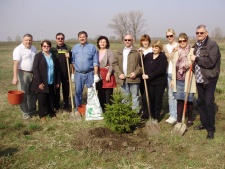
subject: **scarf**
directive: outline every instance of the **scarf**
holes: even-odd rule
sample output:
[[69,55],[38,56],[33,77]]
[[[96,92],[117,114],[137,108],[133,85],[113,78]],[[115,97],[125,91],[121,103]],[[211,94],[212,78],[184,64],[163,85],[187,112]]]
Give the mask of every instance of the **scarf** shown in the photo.
[[176,64],[177,74],[177,79],[179,80],[183,80],[184,82],[185,78],[185,74],[188,69],[189,68],[187,55],[189,54],[190,50],[190,45],[187,45],[184,49],[180,47],[178,47],[178,59]]

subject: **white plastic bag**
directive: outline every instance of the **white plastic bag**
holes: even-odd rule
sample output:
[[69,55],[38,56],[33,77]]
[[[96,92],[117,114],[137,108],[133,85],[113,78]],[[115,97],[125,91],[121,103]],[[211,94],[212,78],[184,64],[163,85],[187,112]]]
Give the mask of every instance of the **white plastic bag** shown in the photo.
[[85,119],[88,120],[102,120],[103,118],[102,114],[103,114],[97,94],[95,87],[90,87],[92,88],[88,88],[87,97],[87,102],[85,115]]

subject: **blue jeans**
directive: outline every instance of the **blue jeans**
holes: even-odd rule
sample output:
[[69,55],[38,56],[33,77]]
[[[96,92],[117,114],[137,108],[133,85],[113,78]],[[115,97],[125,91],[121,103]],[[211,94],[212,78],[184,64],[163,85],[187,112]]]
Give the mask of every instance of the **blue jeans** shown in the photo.
[[24,117],[27,116],[29,116],[35,113],[36,109],[36,93],[32,91],[31,90],[31,86],[33,75],[32,73],[24,72],[19,70],[18,75],[19,82],[18,89],[24,91],[24,95],[22,103],[20,104],[20,108],[22,112]]
[[75,96],[76,110],[77,112],[78,105],[79,107],[82,103],[82,95],[84,86],[85,84],[87,88],[93,87],[92,86],[92,85],[94,82],[94,72],[92,71],[90,72],[85,74],[76,72],[75,75],[75,92],[76,90]]
[[168,74],[167,76],[167,80],[168,86],[167,85],[168,95],[169,111],[171,119],[172,118],[177,119],[177,101],[174,96],[173,94],[173,90],[170,86],[170,84],[172,80],[172,74]]
[[[121,87],[121,89],[122,93],[126,95],[130,95],[131,93],[132,99],[132,109],[138,109],[139,109],[139,104],[140,100],[139,95],[139,88],[140,84],[138,83],[124,83]],[[138,114],[139,110],[137,112]]]

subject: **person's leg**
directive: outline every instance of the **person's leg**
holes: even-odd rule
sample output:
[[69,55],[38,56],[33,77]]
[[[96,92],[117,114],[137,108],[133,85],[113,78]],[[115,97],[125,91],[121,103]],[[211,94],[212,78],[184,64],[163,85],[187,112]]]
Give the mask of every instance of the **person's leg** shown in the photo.
[[69,104],[69,90],[70,86],[69,88],[69,83],[68,79],[64,77],[62,80],[62,89],[63,95],[64,107],[63,108],[65,109],[69,109],[70,105]]
[[182,100],[177,100],[177,122],[180,123],[181,123],[182,119],[183,110],[184,106],[184,101]]
[[98,96],[100,104],[104,112],[104,110],[106,102],[106,97],[105,90],[106,89],[102,88],[102,81],[98,81],[100,82],[96,83],[96,88],[98,91]]
[[111,106],[112,102],[111,100],[114,98],[112,98],[113,94],[113,88],[106,88],[105,90],[106,100],[106,104],[110,104]]
[[55,109],[58,110],[60,109],[60,92],[61,84],[58,86],[60,87],[55,89],[55,93],[54,106]]
[[27,97],[28,111],[30,116],[35,115],[36,113],[36,103],[37,97],[36,92],[32,91],[31,90],[32,81],[33,77],[33,74],[29,73],[26,74],[27,78],[25,79],[27,79],[28,91]]
[[50,85],[48,85],[49,89],[48,102],[49,102],[48,105],[48,112],[50,115],[50,117],[54,117],[55,116],[54,105],[54,96],[55,98],[54,89],[54,84]]
[[170,74],[168,74],[167,81],[168,98],[169,108],[170,118],[177,119],[177,101],[174,96],[173,94],[173,90],[170,86],[170,84],[172,80],[172,75]]
[[75,92],[76,90],[75,95],[76,110],[77,112],[78,105],[79,107],[82,103],[82,96],[84,85],[84,80],[83,76],[84,76],[83,74],[79,73],[76,72],[75,77],[75,90],[76,88]]
[[139,113],[139,105],[140,107],[139,103],[140,101],[139,92],[139,88],[140,84],[138,83],[129,83],[131,95],[132,96],[132,100],[133,106],[132,104],[132,109],[137,109],[137,113]]
[[47,97],[48,93],[37,93],[38,103],[38,113],[40,118],[41,118],[47,115],[48,113],[48,102]]

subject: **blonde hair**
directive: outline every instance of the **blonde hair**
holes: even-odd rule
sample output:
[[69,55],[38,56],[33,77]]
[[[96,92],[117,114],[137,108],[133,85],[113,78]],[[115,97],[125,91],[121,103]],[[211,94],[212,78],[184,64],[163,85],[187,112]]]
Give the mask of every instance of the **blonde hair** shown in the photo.
[[159,47],[160,51],[162,51],[163,47],[163,45],[161,41],[159,40],[155,40],[152,44],[153,49],[155,47]]
[[165,33],[170,32],[174,35],[175,35],[175,33],[174,29],[170,28],[166,31],[167,32]]

